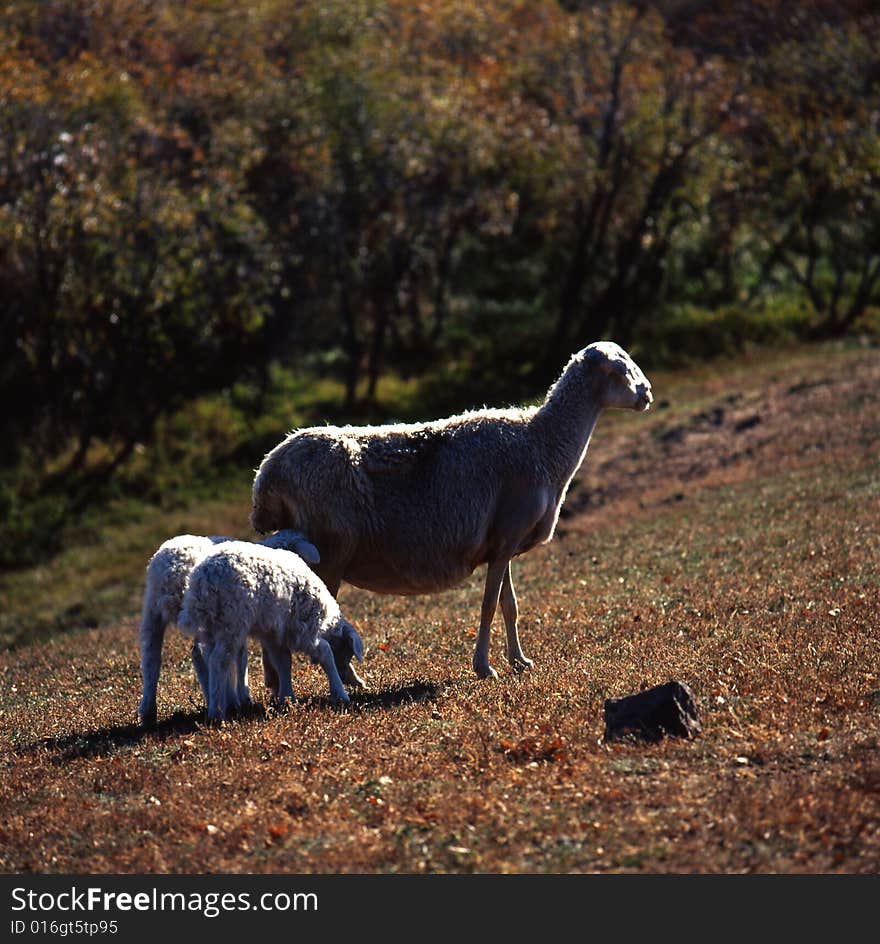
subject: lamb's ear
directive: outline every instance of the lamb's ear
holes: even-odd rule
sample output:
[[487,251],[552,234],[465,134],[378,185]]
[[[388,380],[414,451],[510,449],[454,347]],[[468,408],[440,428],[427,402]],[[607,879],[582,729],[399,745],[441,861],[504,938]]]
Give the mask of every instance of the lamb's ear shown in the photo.
[[359,662],[363,662],[363,643],[361,638],[356,629],[351,624],[346,623],[344,630],[344,635],[348,637],[351,643],[353,653]]
[[309,564],[316,565],[320,562],[320,555],[318,549],[310,542],[304,538],[300,538],[295,542],[294,549],[299,556]]

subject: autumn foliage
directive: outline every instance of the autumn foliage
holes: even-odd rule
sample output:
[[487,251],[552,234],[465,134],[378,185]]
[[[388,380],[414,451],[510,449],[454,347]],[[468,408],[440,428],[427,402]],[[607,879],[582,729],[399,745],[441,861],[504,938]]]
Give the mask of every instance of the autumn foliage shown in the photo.
[[[867,2],[747,3],[404,0],[233,3],[228,0],[15,0],[5,5],[0,37],[0,390],[10,409],[0,419],[0,510],[5,518],[32,514],[10,540],[45,530],[89,500],[69,479],[88,464],[107,481],[154,432],[157,422],[200,394],[250,383],[256,417],[278,364],[340,379],[346,414],[373,400],[387,370],[429,385],[444,408],[523,399],[544,389],[572,351],[599,337],[614,337],[647,365],[723,352],[742,343],[876,327],[880,273],[880,73],[878,16]],[[47,479],[75,499],[53,513],[22,511]]]

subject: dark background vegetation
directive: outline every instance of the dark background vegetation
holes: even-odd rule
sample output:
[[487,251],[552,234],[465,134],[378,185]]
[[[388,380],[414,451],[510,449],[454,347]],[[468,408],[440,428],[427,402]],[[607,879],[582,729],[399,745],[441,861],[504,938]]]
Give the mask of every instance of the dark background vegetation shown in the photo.
[[647,368],[687,363],[754,344],[876,330],[880,281],[880,21],[872,3],[855,0],[594,3],[506,0],[265,2],[100,0],[19,0],[4,5],[0,37],[0,521],[0,565],[19,568],[55,553],[87,511],[125,494],[166,505],[180,489],[208,488],[229,469],[248,472],[286,429],[305,419],[412,417],[538,396],[572,351],[601,336],[617,339]]
[[[880,587],[880,412],[880,22],[874,2],[697,0],[590,4],[552,0],[254,0],[7,0],[0,9],[0,872],[854,872],[880,872]],[[344,587],[340,603],[364,636],[367,686],[345,711],[330,711],[321,672],[295,664],[297,703],[281,714],[270,708],[252,648],[254,710],[210,729],[184,637],[167,634],[156,732],[135,723],[140,684],[136,638],[146,562],[159,542],[182,532],[246,536],[253,468],[288,429],[308,422],[413,419],[540,397],[573,351],[602,336],[620,341],[650,375],[656,398],[651,412],[608,411],[568,496],[554,541],[515,562],[522,637],[535,671],[508,672],[497,620],[491,645],[499,680],[479,682],[470,669],[483,575],[441,595],[393,598]],[[694,689],[704,730],[697,740],[646,745],[603,743],[603,700],[677,677]]]

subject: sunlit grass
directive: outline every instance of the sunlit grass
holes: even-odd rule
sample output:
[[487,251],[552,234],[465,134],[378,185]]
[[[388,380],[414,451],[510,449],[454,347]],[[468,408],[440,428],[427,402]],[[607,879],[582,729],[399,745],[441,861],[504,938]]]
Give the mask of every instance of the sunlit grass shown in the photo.
[[[91,599],[96,624],[0,656],[0,809],[0,870],[20,872],[234,872],[813,871],[875,872],[880,868],[880,718],[878,394],[876,358],[817,349],[752,364],[715,365],[696,375],[656,375],[669,404],[641,417],[613,413],[603,419],[556,540],[514,562],[523,646],[537,668],[519,677],[506,668],[500,618],[493,629],[491,653],[499,681],[479,682],[469,668],[483,579],[479,571],[461,587],[430,597],[384,597],[345,587],[340,601],[365,638],[367,687],[344,712],[330,709],[324,675],[300,660],[294,666],[297,703],[281,715],[268,708],[253,651],[255,710],[219,729],[207,728],[184,637],[169,631],[159,691],[159,729],[146,735],[134,723],[140,683],[134,634],[143,564],[165,531],[235,531],[246,517],[249,483],[154,514],[116,518],[97,540],[66,552],[20,586],[22,608],[44,594],[59,607]],[[676,677],[695,692],[703,726],[699,739],[648,745],[602,743],[604,700]],[[621,487],[594,504],[583,499],[616,474]],[[737,429],[760,401],[762,422]],[[739,395],[717,426],[712,411]],[[659,435],[681,426],[681,439]]]

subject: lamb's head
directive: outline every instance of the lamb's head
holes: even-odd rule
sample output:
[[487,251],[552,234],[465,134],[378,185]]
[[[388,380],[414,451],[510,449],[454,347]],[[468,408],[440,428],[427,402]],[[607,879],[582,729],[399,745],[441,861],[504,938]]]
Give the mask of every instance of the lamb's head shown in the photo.
[[294,552],[310,565],[317,565],[320,561],[320,555],[316,547],[301,532],[289,529],[283,529],[266,537],[261,543],[269,548],[286,550]]
[[651,384],[629,354],[614,342],[600,341],[590,345],[582,352],[585,365],[604,379],[601,388],[605,406],[643,411],[648,409],[653,400]]
[[359,662],[363,662],[363,642],[355,627],[341,615],[338,620],[328,632],[326,638],[331,648],[338,673],[345,684],[364,687],[364,683],[350,667],[352,657],[356,658]]

